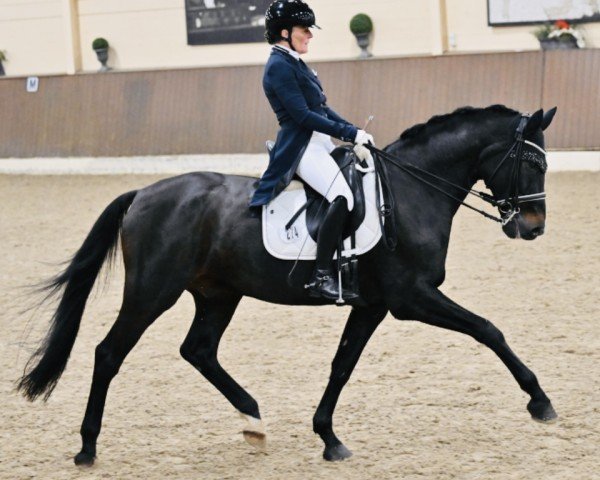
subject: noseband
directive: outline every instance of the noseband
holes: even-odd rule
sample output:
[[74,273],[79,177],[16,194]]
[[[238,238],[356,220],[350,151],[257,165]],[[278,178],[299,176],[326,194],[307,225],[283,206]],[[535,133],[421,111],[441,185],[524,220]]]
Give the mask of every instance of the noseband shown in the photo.
[[[502,224],[505,225],[512,220],[513,217],[520,212],[520,205],[529,202],[545,200],[546,196],[546,192],[542,192],[526,195],[519,195],[519,184],[521,169],[523,162],[529,163],[540,170],[544,174],[547,170],[546,151],[536,144],[523,138],[523,133],[529,119],[529,115],[525,114],[521,118],[515,134],[515,140],[511,147],[499,163],[486,183],[490,182],[494,178],[501,167],[507,159],[512,159],[512,168],[510,174],[509,197],[502,199],[497,199],[493,198],[491,203],[499,208],[502,218]],[[525,146],[529,146],[542,153],[543,157],[541,159],[538,153],[530,150],[524,150]]]

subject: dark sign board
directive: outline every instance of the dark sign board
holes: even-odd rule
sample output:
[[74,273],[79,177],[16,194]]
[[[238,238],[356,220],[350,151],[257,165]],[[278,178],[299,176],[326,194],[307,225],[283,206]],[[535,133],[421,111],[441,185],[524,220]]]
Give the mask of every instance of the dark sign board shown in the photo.
[[222,44],[235,43],[260,42],[264,41],[264,15],[272,0],[185,0],[187,25],[188,45]]

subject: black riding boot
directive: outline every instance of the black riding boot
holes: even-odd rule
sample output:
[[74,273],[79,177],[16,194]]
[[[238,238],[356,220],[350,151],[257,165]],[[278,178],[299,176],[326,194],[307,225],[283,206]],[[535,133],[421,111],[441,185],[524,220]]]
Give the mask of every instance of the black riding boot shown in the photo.
[[330,205],[318,233],[317,245],[316,264],[315,271],[309,285],[310,294],[316,296],[321,296],[333,300],[337,299],[339,294],[338,280],[332,267],[332,263],[333,255],[337,246],[349,215],[346,198],[339,196]]

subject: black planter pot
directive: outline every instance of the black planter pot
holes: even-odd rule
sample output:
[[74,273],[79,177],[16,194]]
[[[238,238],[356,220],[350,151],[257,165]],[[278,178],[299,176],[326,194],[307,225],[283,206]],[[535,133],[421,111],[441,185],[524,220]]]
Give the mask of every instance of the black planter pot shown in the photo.
[[369,45],[369,37],[370,33],[363,33],[361,34],[354,34],[356,38],[358,46],[361,48],[361,54],[360,52],[359,58],[367,58],[372,57],[372,55],[367,49]]
[[570,37],[563,39],[555,39],[557,38],[539,40],[542,50],[553,50],[574,49],[578,49],[576,38]]
[[0,59],[0,76],[4,76],[6,75],[5,72],[2,61]]
[[99,72],[105,72],[111,70],[111,68],[107,66],[108,56],[108,48],[103,48],[101,49],[95,49],[96,54],[98,59],[102,66],[99,70]]

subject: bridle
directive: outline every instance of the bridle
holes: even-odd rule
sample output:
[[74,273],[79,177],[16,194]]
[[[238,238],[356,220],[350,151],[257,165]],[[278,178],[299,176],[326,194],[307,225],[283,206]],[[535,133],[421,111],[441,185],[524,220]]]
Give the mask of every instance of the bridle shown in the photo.
[[[521,169],[523,162],[527,162],[535,166],[543,173],[547,172],[546,152],[543,148],[532,142],[524,139],[524,131],[530,116],[526,114],[521,116],[515,135],[515,141],[494,170],[486,183],[491,182],[507,159],[512,159],[512,166],[510,174],[510,182],[508,192],[508,197],[503,199],[493,199],[492,205],[496,206],[500,210],[502,217],[502,224],[505,225],[520,211],[520,205],[524,203],[545,200],[546,196],[546,192],[524,195],[519,195],[519,184]],[[524,149],[526,145],[532,147],[543,155],[541,158],[537,153],[530,151]]]
[[[383,205],[378,205],[383,227],[383,218],[389,218],[391,227],[395,229],[394,208],[394,197],[387,176],[385,160],[416,179],[452,199],[487,218],[500,223],[504,226],[510,222],[520,211],[520,204],[543,200],[547,197],[545,192],[523,195],[519,195],[519,183],[522,164],[526,162],[536,167],[544,174],[547,170],[546,153],[544,149],[532,142],[524,139],[524,131],[531,115],[523,114],[520,119],[514,137],[514,141],[487,181],[486,186],[496,175],[508,158],[512,160],[507,198],[498,199],[488,193],[466,188],[456,184],[414,165],[406,163],[400,163],[401,159],[370,144],[364,146],[372,153],[375,164],[375,169],[382,183]],[[492,215],[467,203],[426,178],[452,187],[479,198],[500,210],[500,217]],[[395,233],[388,230],[387,239],[395,238]],[[526,149],[526,146],[535,149],[537,153]],[[543,153],[541,159],[538,152]],[[379,203],[379,193],[377,199]]]

